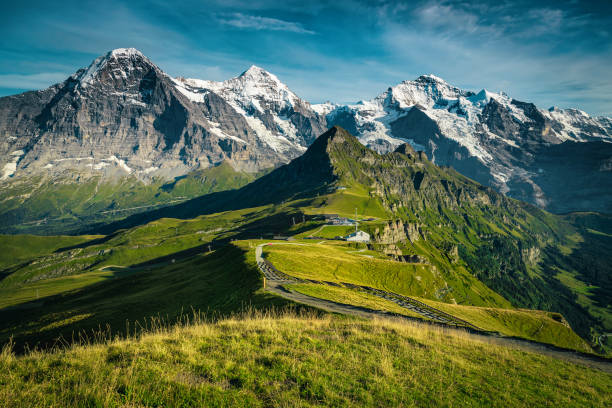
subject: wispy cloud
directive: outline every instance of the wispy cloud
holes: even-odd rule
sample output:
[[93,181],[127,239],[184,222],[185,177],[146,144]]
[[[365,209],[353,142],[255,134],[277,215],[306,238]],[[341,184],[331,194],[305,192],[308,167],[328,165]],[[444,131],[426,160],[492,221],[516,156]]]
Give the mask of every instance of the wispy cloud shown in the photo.
[[71,74],[65,73],[50,72],[48,73],[39,73],[28,75],[12,74],[0,75],[0,88],[25,89],[39,89],[48,87],[51,84],[58,83],[63,81]]
[[315,32],[304,28],[300,23],[282,20],[273,18],[258,16],[247,15],[240,13],[234,13],[227,15],[219,16],[218,21],[223,24],[242,29],[267,30],[276,31],[284,31],[305,34],[315,34]]

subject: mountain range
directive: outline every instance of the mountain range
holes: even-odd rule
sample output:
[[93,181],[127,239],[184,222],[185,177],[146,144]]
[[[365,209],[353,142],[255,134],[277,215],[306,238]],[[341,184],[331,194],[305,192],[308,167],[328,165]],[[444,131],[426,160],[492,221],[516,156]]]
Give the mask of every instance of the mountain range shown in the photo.
[[[101,56],[62,82],[43,90],[0,98],[0,169],[3,231],[27,230],[50,220],[68,218],[79,223],[92,214],[121,211],[138,212],[140,208],[187,199],[211,191],[240,186],[260,174],[300,156],[328,126],[340,125],[356,135],[363,144],[384,154],[407,142],[436,164],[453,167],[462,174],[499,191],[554,212],[581,211],[612,212],[612,119],[592,117],[578,110],[552,108],[546,111],[501,93],[465,91],[429,74],[394,86],[372,100],[350,105],[323,104],[313,105],[301,99],[274,75],[254,65],[237,77],[221,82],[169,76],[136,49],[117,49]],[[63,195],[54,189],[85,191],[71,195],[71,206],[41,211],[36,203]],[[224,165],[223,177],[232,179],[211,178],[207,171]],[[132,196],[121,188],[128,185],[133,189],[147,190],[148,194]]]

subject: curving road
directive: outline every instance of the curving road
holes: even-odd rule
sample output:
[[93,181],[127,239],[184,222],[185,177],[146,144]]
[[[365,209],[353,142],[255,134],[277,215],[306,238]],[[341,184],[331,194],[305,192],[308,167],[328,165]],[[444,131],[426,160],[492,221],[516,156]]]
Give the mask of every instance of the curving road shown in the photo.
[[[600,369],[605,372],[612,373],[612,361],[598,356],[582,353],[528,340],[504,336],[498,333],[487,332],[471,324],[411,298],[373,288],[343,283],[342,286],[359,290],[390,300],[419,314],[432,321],[428,323],[416,318],[322,299],[310,296],[286,289],[285,285],[296,283],[312,283],[338,285],[334,283],[295,278],[279,271],[268,261],[263,256],[263,247],[272,243],[265,243],[257,246],[255,251],[256,261],[259,269],[265,277],[265,289],[287,299],[330,312],[353,315],[370,318],[377,317],[394,318],[408,320],[426,325],[435,325],[442,326],[449,330],[460,330],[477,340],[499,345],[516,347],[525,350]],[[273,243],[275,245],[305,245],[296,243]]]

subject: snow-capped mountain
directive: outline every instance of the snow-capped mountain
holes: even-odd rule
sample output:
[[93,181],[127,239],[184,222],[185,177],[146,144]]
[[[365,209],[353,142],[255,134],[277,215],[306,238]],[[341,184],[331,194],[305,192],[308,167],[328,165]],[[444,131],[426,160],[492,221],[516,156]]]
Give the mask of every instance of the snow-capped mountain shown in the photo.
[[[579,110],[554,108],[543,110],[530,103],[520,102],[502,93],[494,93],[484,89],[478,92],[459,89],[432,75],[424,75],[412,81],[405,81],[391,88],[372,100],[341,106],[330,104],[314,105],[313,109],[326,117],[329,126],[340,125],[357,135],[364,144],[382,152],[386,152],[407,141],[417,149],[425,151],[430,159],[439,165],[451,166],[465,175],[510,195],[536,204],[554,211],[589,210],[612,211],[612,173],[607,169],[612,161],[612,119],[603,117],[592,117]],[[570,194],[564,193],[567,188],[573,189]],[[550,182],[558,178],[559,185]]]
[[76,169],[87,173],[114,176],[132,175],[144,179],[156,176],[166,178],[176,177],[195,169],[207,168],[224,161],[229,162],[235,169],[252,172],[278,165],[300,155],[314,138],[325,130],[325,120],[292,92],[273,75],[260,68],[252,67],[240,76],[221,83],[197,80],[174,79],[163,72],[137,49],[117,49],[95,59],[89,67],[79,70],[65,81],[47,89],[0,98],[0,147],[0,182],[35,173],[57,174]]
[[309,103],[302,100],[274,75],[257,66],[252,66],[239,76],[222,82],[194,79],[177,78],[176,82],[179,90],[194,102],[201,102],[202,95],[212,91],[225,99],[237,112],[241,114],[260,139],[270,146],[273,150],[287,160],[305,151],[307,146],[319,135],[325,131],[325,124],[321,116],[312,110]]

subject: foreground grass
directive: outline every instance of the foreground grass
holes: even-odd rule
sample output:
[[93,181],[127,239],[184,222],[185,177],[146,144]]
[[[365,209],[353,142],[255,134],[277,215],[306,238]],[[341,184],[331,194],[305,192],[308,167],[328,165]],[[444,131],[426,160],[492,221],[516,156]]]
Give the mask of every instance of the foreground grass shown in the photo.
[[[442,311],[469,322],[484,330],[498,332],[504,335],[523,338],[564,348],[587,352],[593,352],[590,346],[573,331],[564,321],[560,314],[535,310],[489,308],[449,304],[420,298],[419,300]],[[303,294],[313,297],[351,305],[389,312],[425,320],[425,317],[386,299],[348,288],[311,284],[289,284],[289,288]]]
[[18,358],[6,350],[0,356],[0,399],[5,407],[40,406],[357,406],[484,406],[488,407],[555,406],[607,406],[612,379],[610,374],[553,358],[484,342],[464,333],[402,322],[382,320],[366,321],[327,316],[321,317],[287,315],[261,316],[224,319],[216,323],[200,323],[145,335],[138,339],[118,340],[51,353],[36,352]]

